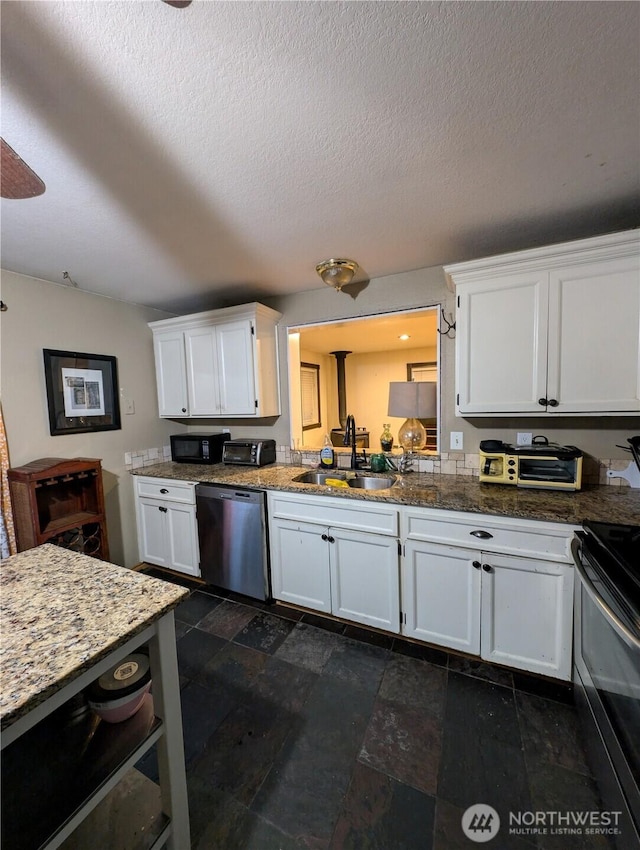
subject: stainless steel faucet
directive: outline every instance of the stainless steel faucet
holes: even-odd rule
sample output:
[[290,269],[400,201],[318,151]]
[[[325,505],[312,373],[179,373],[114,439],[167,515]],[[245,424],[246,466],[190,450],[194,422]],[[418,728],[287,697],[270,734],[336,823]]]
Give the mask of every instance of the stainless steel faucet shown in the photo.
[[349,414],[346,419],[344,440],[342,445],[351,446],[351,469],[356,469],[360,466],[366,464],[366,451],[363,449],[362,457],[359,459],[356,448],[356,427],[354,415]]

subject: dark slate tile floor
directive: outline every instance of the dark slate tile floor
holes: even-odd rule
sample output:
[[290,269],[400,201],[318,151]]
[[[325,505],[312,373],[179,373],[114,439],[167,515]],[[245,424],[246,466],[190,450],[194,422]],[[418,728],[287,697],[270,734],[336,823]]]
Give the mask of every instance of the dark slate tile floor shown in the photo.
[[[461,818],[467,807],[480,802],[495,807],[504,826],[487,846],[501,850],[572,850],[610,846],[589,836],[514,836],[508,832],[508,811],[561,809],[602,810],[598,792],[586,761],[569,686],[510,671],[277,604],[262,604],[210,587],[197,588],[175,613],[193,850],[455,850],[480,846],[462,834]],[[153,750],[137,766],[153,780],[158,776]]]

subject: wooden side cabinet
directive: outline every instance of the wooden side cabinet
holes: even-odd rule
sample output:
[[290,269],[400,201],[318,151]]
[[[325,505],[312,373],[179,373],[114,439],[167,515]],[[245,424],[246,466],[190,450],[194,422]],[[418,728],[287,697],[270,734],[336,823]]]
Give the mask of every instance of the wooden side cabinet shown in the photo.
[[18,551],[26,550],[47,542],[108,561],[109,555],[100,459],[83,458],[42,458],[22,466],[8,470]]

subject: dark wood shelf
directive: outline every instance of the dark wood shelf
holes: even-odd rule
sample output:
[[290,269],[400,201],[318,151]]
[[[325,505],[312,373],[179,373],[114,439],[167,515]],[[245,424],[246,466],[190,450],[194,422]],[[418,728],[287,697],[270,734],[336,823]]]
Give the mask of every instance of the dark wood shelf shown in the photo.
[[95,512],[88,512],[86,511],[70,514],[52,521],[45,525],[41,532],[43,535],[50,536],[68,530],[79,528],[87,524],[91,523],[95,524],[101,522],[101,515]]
[[34,850],[46,844],[81,810],[85,803],[108,784],[119,771],[126,775],[127,765],[132,765],[158,737],[163,723],[153,714],[153,698],[147,693],[142,708],[131,718],[115,725],[99,720],[91,710],[84,710],[80,698],[75,698],[39,723],[3,751],[1,771],[3,794],[3,809],[1,832],[3,850]]
[[[11,468],[8,472],[18,547],[20,551],[48,542],[108,561],[109,555],[100,459],[83,458],[68,459],[56,458],[41,458],[21,467]],[[95,524],[95,529],[87,530],[86,525]]]

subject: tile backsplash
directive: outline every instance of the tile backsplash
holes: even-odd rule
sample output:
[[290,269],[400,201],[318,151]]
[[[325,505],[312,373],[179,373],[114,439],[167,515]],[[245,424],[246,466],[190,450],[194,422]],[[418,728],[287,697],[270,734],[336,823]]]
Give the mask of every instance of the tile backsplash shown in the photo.
[[[480,460],[478,453],[450,452],[442,452],[438,454],[420,454],[414,463],[414,471],[438,474],[450,474],[474,477],[478,477]],[[627,468],[630,460],[614,459],[597,459],[585,454],[583,458],[583,470],[582,477],[583,485],[602,485],[628,487],[629,483],[625,479],[607,477],[607,470],[621,471]],[[315,467],[319,466],[319,451],[307,450],[302,449],[301,453],[302,465]],[[348,468],[350,464],[350,450],[335,449],[338,468]],[[276,462],[291,463],[292,450],[285,446],[278,446],[276,453]]]
[[[450,474],[477,477],[479,473],[479,455],[475,453],[453,452],[442,452],[438,454],[420,454],[414,462],[414,471],[438,474]],[[628,459],[597,459],[585,454],[583,460],[583,484],[628,487],[629,483],[625,479],[607,477],[607,470],[623,471],[630,464]],[[172,460],[170,445],[166,446],[132,450],[124,453],[125,468],[132,470]],[[319,467],[319,450],[300,451],[302,466]],[[279,445],[276,450],[276,463],[291,463],[293,451],[288,447]],[[338,468],[348,468],[350,464],[350,450],[335,449]]]
[[171,459],[171,448],[169,444],[167,446],[139,449],[129,451],[124,453],[125,468],[129,469],[136,469],[172,460]]

